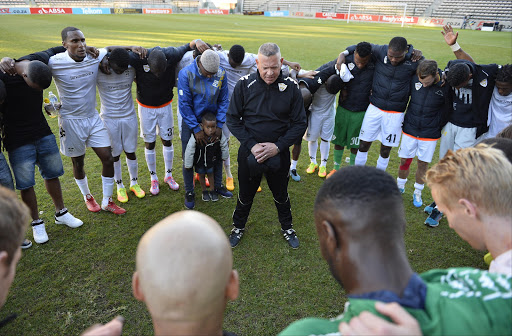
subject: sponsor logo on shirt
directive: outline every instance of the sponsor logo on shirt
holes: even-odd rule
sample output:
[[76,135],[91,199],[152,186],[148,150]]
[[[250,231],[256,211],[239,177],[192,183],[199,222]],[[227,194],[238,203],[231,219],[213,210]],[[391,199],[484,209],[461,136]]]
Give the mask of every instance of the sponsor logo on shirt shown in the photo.
[[218,87],[219,81],[217,80],[215,80],[212,84],[213,87]]
[[144,72],[149,72],[150,70],[150,68],[148,64],[144,64],[146,65],[143,65],[143,68]]
[[347,65],[349,69],[349,70],[353,70],[355,66],[355,64],[351,62],[352,63],[350,63]]
[[480,83],[481,86],[483,87],[487,87],[488,82],[487,79],[483,79]]
[[415,89],[418,90],[422,87],[422,83],[421,82],[417,82],[416,84],[415,82]]
[[444,95],[442,91],[443,90],[438,90],[434,93],[437,95],[440,95],[438,96],[444,97]]
[[93,75],[95,73],[91,71],[92,72],[88,72],[73,76],[70,76],[71,81],[72,80],[81,78]]
[[387,60],[388,60],[387,56],[385,56],[383,61],[385,65],[386,63],[387,65]]
[[279,83],[278,86],[278,87],[280,91],[281,92],[285,91],[287,87],[287,85],[283,83]]

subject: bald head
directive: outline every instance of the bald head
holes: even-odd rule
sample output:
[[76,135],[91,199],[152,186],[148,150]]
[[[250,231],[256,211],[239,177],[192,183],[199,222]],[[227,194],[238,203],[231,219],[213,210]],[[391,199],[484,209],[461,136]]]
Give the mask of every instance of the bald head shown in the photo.
[[213,314],[223,314],[227,300],[226,291],[232,272],[232,253],[225,234],[216,221],[200,212],[190,211],[182,211],[171,215],[162,220],[145,233],[139,243],[136,256],[136,272],[134,276],[134,293],[137,298],[145,302],[153,320],[172,322],[198,322]]

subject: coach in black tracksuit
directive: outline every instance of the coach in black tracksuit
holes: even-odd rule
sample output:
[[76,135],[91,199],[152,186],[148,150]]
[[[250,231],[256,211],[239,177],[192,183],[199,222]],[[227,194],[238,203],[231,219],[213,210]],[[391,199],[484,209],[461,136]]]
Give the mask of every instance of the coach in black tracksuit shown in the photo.
[[240,190],[237,205],[233,215],[233,223],[234,227],[229,237],[232,248],[236,246],[242,237],[254,197],[264,174],[274,199],[283,235],[291,247],[296,248],[300,245],[292,225],[292,219],[289,196],[287,191],[290,162],[289,147],[303,135],[306,129],[306,117],[301,94],[295,81],[290,78],[284,78],[280,72],[282,60],[278,45],[271,43],[266,43],[260,47],[257,60],[258,72],[241,78],[235,87],[227,114],[227,124],[231,132],[240,142],[238,157],[238,174]]

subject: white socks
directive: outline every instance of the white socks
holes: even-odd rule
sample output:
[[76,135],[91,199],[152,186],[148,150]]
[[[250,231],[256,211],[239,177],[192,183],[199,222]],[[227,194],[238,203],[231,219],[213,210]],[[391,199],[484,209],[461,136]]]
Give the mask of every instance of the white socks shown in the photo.
[[155,180],[159,180],[158,179],[156,172],[156,154],[154,149],[152,150],[145,148],[145,156],[147,164],[148,169],[150,173],[151,181]]
[[121,162],[119,159],[118,161],[114,161],[113,165],[114,167],[114,179],[117,186],[117,189],[124,188],[124,185],[122,179],[122,173]]
[[75,177],[75,181],[84,197],[85,200],[86,195],[90,194],[90,189],[89,191],[87,176],[86,176],[82,179],[76,179]]
[[291,163],[290,170],[296,169],[297,167],[298,160],[291,160]]
[[385,171],[388,165],[389,161],[389,156],[388,158],[384,158],[379,155],[379,159],[378,157],[376,168],[381,170]]
[[138,184],[138,161],[137,159],[133,160],[126,158],[126,162],[128,169],[130,177],[130,186],[134,186],[132,185]]
[[326,166],[329,154],[330,146],[330,142],[322,141],[321,139],[320,146],[321,161],[320,166],[326,167],[324,166]]
[[422,191],[424,188],[424,184],[415,183],[414,186],[415,190],[414,193],[417,194],[421,195]]
[[313,140],[315,141],[308,141],[308,148],[310,160],[311,163],[317,164],[316,155],[318,147],[318,143],[317,140]]
[[405,185],[408,180],[407,178],[404,179],[397,177],[397,185],[399,189],[405,189]]
[[173,164],[174,150],[172,145],[170,146],[163,146],[163,155],[166,173],[165,174],[165,178],[172,177],[172,170]]
[[368,156],[368,152],[362,152],[358,151],[355,160],[355,165],[358,166],[362,166],[366,164]]
[[112,177],[107,177],[101,176],[102,180],[103,196],[101,207],[104,208],[107,206],[110,199],[112,197],[114,184],[114,178]]
[[232,175],[230,167],[230,158],[229,155],[227,159],[223,161],[224,168],[226,175],[227,178],[232,178]]

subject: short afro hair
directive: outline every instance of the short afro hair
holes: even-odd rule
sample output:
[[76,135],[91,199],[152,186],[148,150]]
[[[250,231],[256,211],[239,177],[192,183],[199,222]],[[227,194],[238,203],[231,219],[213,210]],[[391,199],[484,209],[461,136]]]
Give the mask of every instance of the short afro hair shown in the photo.
[[210,112],[206,112],[201,118],[202,122],[209,121],[216,121],[216,115],[214,113]]
[[364,58],[372,54],[372,48],[370,43],[366,42],[361,42],[356,45],[356,49],[355,50],[359,56]]
[[51,71],[47,65],[40,61],[31,61],[27,68],[27,76],[31,82],[37,85],[39,89],[43,90],[47,88],[51,85],[52,80],[52,76]]
[[498,69],[497,75],[496,77],[496,81],[508,83],[512,83],[512,64],[506,64]]
[[148,64],[152,73],[157,73],[161,74],[166,70],[167,64],[167,60],[165,55],[161,49],[157,48],[151,50],[147,59],[148,60]]
[[341,90],[343,86],[343,82],[340,76],[335,74],[332,74],[327,80],[325,84],[326,88],[326,91],[331,94],[336,94]]
[[65,28],[61,31],[61,35],[62,41],[65,41],[67,37],[68,33],[69,32],[73,31],[77,31],[81,30],[75,27],[70,26]]
[[468,81],[471,73],[470,68],[467,64],[463,63],[456,63],[449,67],[447,74],[447,81],[450,86],[454,87],[458,87],[460,86],[467,81]]
[[232,60],[234,62],[237,64],[241,64],[245,56],[245,50],[243,46],[236,44],[232,46],[229,51],[229,56]]
[[130,56],[127,50],[120,48],[116,48],[111,51],[109,58],[109,62],[114,64],[123,69],[127,69],[129,65],[130,61]]
[[404,52],[408,50],[408,45],[407,40],[403,37],[394,37],[389,43],[388,48],[394,51],[400,52]]

